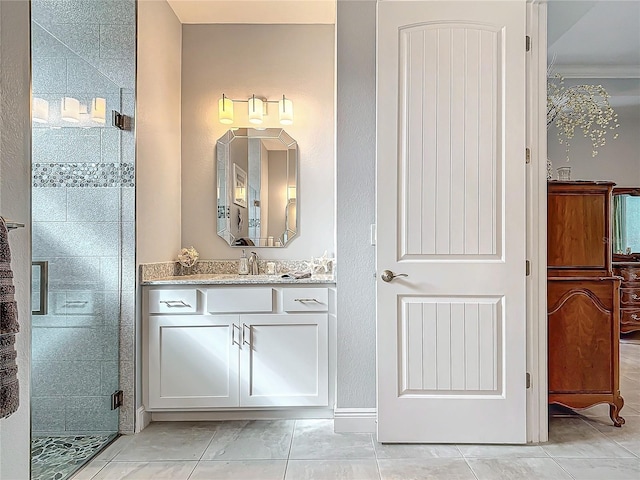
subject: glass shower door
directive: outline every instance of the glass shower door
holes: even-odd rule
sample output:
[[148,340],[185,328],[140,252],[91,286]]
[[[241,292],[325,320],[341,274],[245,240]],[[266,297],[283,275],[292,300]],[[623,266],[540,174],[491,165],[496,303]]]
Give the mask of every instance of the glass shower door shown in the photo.
[[129,313],[123,325],[123,305],[132,310],[134,294],[134,148],[132,132],[124,132],[112,125],[111,111],[133,110],[135,75],[135,1],[69,1],[32,0],[33,127],[32,132],[32,258],[33,262],[32,363],[32,479],[66,478],[118,434],[120,421],[118,405],[122,400],[120,341],[124,332],[132,335]]

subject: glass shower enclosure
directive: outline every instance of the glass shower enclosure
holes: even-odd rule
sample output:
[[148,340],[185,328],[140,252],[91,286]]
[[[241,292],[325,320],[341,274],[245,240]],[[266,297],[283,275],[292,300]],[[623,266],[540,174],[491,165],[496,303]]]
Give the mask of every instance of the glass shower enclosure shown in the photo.
[[133,133],[113,126],[112,111],[133,115],[135,97],[135,0],[32,0],[32,261],[32,479],[65,479],[115,437],[120,429],[119,403],[123,401],[120,371],[124,368],[120,345],[124,332],[131,332],[132,314],[123,315],[124,309],[132,309],[134,294],[134,165],[135,151]]

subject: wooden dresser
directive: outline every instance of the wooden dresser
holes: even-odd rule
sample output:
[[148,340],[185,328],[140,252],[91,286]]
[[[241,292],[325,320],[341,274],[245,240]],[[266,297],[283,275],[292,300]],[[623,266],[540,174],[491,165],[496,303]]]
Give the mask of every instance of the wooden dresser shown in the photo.
[[624,424],[624,419],[619,415],[624,403],[619,391],[620,278],[613,275],[611,244],[611,193],[614,184],[609,182],[561,182],[551,181],[548,185],[548,350],[549,402],[579,409],[603,403],[610,404],[610,417],[616,427]]
[[622,277],[622,282],[620,292],[621,307],[620,312],[620,327],[623,334],[640,330],[640,258],[638,232],[638,220],[637,216],[640,209],[640,187],[615,187],[613,191],[614,206],[613,211],[613,229],[614,233],[613,242],[613,274]]
[[622,277],[622,282],[620,290],[620,329],[621,333],[628,333],[640,330],[640,262],[615,262],[613,269],[614,275]]

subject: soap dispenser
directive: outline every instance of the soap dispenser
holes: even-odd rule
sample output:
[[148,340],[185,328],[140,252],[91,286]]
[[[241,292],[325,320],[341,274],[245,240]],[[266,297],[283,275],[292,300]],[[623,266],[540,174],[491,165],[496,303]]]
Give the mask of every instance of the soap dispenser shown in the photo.
[[243,275],[247,275],[249,272],[248,258],[247,257],[244,249],[243,248],[242,253],[242,254],[239,260],[238,270],[238,274]]

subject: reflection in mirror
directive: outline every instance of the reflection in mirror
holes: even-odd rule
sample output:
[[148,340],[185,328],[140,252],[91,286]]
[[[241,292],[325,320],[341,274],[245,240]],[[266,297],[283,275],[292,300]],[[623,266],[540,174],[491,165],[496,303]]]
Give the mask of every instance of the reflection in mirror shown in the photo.
[[613,199],[614,210],[613,219],[613,253],[617,255],[625,255],[640,254],[640,189],[628,188],[615,188]]
[[217,234],[233,246],[284,247],[298,234],[298,224],[297,199],[299,194],[298,181],[298,161],[297,143],[284,130],[275,128],[265,129],[242,128],[229,130],[217,142],[216,152],[217,158]]

